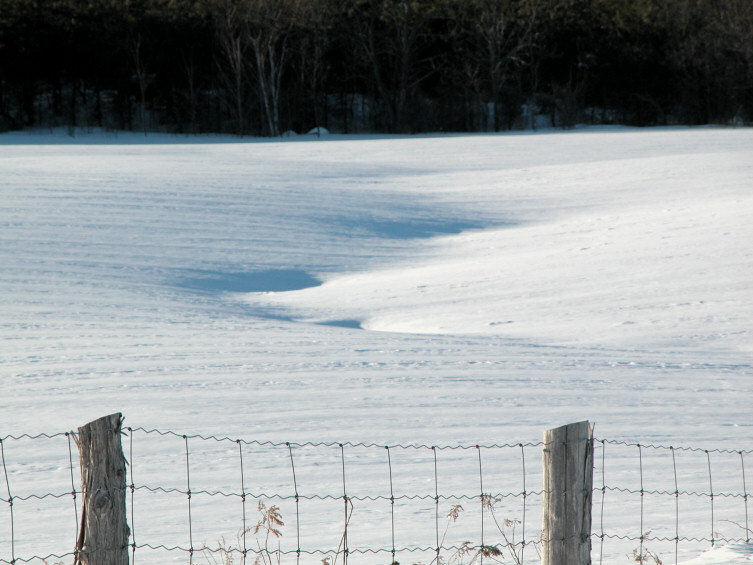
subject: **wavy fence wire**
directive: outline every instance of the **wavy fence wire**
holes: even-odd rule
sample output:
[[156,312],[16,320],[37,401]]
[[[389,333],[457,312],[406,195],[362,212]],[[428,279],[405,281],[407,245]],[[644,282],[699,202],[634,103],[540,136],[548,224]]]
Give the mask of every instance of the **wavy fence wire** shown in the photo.
[[[471,562],[538,563],[541,532],[541,442],[476,445],[382,445],[359,443],[282,443],[185,434],[173,431],[123,428],[123,448],[128,462],[127,493],[131,563],[225,563],[232,557],[233,563],[330,564],[446,563],[451,565]],[[595,439],[592,554],[593,563],[627,563],[659,557],[665,564],[676,563],[716,544],[751,542],[745,464],[753,450],[704,449],[692,447],[670,447]],[[74,432],[0,437],[0,563],[73,563],[81,502],[80,472]]]

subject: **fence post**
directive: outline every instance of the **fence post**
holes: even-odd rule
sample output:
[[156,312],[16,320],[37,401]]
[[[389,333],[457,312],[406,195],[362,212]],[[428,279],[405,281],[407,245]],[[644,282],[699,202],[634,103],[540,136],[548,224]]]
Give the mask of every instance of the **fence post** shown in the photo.
[[564,426],[544,432],[542,457],[543,469],[542,540],[542,565],[591,565],[591,513],[593,470],[593,437],[589,422],[585,421]]
[[91,422],[79,428],[77,442],[80,458],[83,496],[83,502],[80,531],[76,546],[76,563],[83,565],[128,565],[128,542],[129,530],[126,517],[126,461],[122,451],[121,440],[122,414],[116,413]]

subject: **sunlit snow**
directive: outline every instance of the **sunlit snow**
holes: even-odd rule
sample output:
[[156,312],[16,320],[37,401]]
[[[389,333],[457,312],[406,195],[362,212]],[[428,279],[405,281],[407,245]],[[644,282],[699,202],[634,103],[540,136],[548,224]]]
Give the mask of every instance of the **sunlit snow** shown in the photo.
[[[596,423],[596,435],[608,439],[738,450],[750,449],[753,435],[753,130],[716,128],[611,129],[537,133],[398,137],[326,135],[267,140],[112,133],[15,133],[0,135],[0,435],[69,430],[105,414],[123,411],[127,425],[259,440],[450,444],[536,442],[546,428],[586,419]],[[748,563],[751,555],[730,550],[705,553],[695,563]],[[3,523],[0,517],[0,556],[5,556]],[[610,563],[628,562],[623,551]]]

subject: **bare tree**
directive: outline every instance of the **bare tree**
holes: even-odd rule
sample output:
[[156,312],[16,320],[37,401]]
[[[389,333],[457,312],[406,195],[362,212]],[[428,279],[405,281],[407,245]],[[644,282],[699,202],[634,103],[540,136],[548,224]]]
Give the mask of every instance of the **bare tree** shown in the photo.
[[265,118],[266,133],[271,136],[280,135],[280,103],[282,78],[288,61],[291,36],[305,14],[307,4],[306,0],[246,0],[248,10],[247,31],[254,58],[256,78]]
[[353,38],[362,58],[370,68],[377,96],[383,103],[387,115],[388,129],[395,131],[405,130],[408,101],[418,85],[435,70],[430,63],[430,58],[420,53],[421,38],[428,32],[428,26],[435,14],[437,4],[429,1],[393,0],[350,0],[350,11],[353,22]]
[[455,34],[456,41],[466,43],[468,56],[463,63],[469,79],[485,76],[488,92],[488,100],[492,109],[492,122],[494,131],[499,131],[501,126],[501,94],[513,68],[523,66],[532,35],[535,12],[528,11],[524,13],[521,9],[521,2],[517,0],[456,0],[451,5],[451,12],[456,23]]
[[310,0],[304,5],[299,17],[301,36],[297,42],[298,62],[298,67],[300,74],[300,82],[308,92],[312,101],[315,126],[326,126],[325,119],[326,106],[325,87],[326,78],[330,69],[330,64],[326,57],[330,39],[330,31],[335,19],[334,4],[332,0]]
[[146,101],[146,93],[149,86],[154,78],[154,74],[148,72],[146,57],[144,50],[144,44],[142,34],[137,32],[130,42],[130,47],[134,72],[133,79],[137,84],[139,89],[138,118],[145,135],[147,134],[149,127],[149,120]]
[[236,134],[242,136],[245,130],[245,114],[244,110],[246,96],[244,87],[247,62],[247,37],[245,4],[234,0],[218,0],[215,10],[215,17],[222,59],[219,65],[220,71],[219,75],[229,99],[228,106],[230,108]]
[[[743,119],[743,113],[746,97],[750,100],[753,96],[753,3],[748,0],[726,0],[707,4],[711,12],[711,34],[719,41],[719,50],[725,54],[728,60],[729,88],[730,92],[720,93],[726,97],[732,94],[733,111],[735,120]],[[747,119],[753,122],[753,115],[748,115]]]

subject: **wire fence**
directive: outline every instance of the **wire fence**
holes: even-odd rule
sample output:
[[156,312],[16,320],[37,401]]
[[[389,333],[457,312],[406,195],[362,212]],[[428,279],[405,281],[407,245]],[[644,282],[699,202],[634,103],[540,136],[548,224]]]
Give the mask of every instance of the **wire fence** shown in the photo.
[[[412,563],[458,565],[471,562],[538,563],[541,538],[541,442],[470,445],[269,442],[137,428],[123,428],[123,450],[128,462],[126,496],[130,531],[129,550],[131,563],[258,563],[262,565],[320,563],[327,565]],[[594,442],[594,475],[592,505],[592,558],[595,563],[655,562],[676,563],[714,545],[751,542],[745,465],[753,450],[709,449],[641,444],[597,438]],[[76,555],[82,492],[74,432],[0,437],[0,563],[72,563]]]
[[[678,563],[682,545],[695,548],[734,543],[751,543],[745,459],[753,450],[710,449],[682,446],[668,446],[597,439],[596,446],[601,455],[595,460],[594,499],[593,510],[595,529],[593,534],[599,562],[603,562],[606,543],[613,540],[635,544],[628,556],[639,562]],[[607,512],[610,506],[619,506],[621,512]],[[619,516],[623,523],[618,524],[614,516]]]

